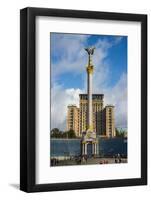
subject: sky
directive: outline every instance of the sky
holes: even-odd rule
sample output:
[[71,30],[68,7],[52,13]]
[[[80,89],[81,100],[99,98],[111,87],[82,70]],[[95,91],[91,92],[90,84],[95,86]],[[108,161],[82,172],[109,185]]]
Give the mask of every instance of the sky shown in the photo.
[[104,94],[104,105],[109,104],[113,104],[115,107],[115,123],[116,127],[121,128],[127,128],[127,36],[98,35],[77,34],[55,33],[50,33],[50,53],[51,89],[51,128],[58,128],[63,131],[64,131],[66,127],[66,123],[67,107],[70,104],[76,104],[79,108],[79,93],[86,93],[87,89],[87,79],[86,66],[88,61],[88,57],[87,53],[83,48],[90,47],[95,47],[94,56],[93,54],[92,61],[94,65],[93,82],[93,93],[97,93]]

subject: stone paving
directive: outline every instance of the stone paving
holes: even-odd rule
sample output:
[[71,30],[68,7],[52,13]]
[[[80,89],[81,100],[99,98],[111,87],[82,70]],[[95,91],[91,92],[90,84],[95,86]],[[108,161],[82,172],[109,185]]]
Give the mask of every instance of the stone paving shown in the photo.
[[98,164],[116,164],[127,163],[127,159],[126,158],[122,158],[119,160],[120,159],[110,158],[88,158],[87,160],[85,159],[73,159],[61,160],[54,163],[53,166],[64,166],[69,165],[67,166],[72,165],[83,165]]

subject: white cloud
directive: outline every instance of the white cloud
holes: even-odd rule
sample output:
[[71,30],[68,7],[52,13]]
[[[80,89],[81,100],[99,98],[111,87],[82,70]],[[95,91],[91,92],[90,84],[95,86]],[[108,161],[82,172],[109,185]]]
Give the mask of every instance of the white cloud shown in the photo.
[[126,128],[127,126],[127,76],[126,74],[122,74],[119,80],[116,85],[112,88],[107,88],[103,90],[103,92],[105,96],[105,104],[113,104],[115,107],[115,123],[117,127],[121,127]]
[[[85,36],[86,35],[76,35],[76,36],[68,34],[56,34],[58,35],[53,35],[51,47],[56,54],[56,51],[59,56],[60,54],[59,62],[51,63],[52,65],[52,69],[55,69],[53,74],[55,77],[67,72],[81,73],[84,69],[84,67],[86,64],[87,57],[86,59],[84,48],[86,44],[87,38],[88,40],[89,35]],[[58,41],[59,39],[59,42],[55,42]]]
[[51,90],[51,129],[54,128],[58,128],[61,130],[65,130],[66,126],[66,120],[67,110],[67,106],[70,104],[77,104],[75,105],[79,106],[79,94],[82,93],[82,90],[78,89],[71,88],[69,89],[65,89],[60,85],[54,85],[54,86]]
[[[54,86],[51,91],[51,128],[55,128],[56,127],[60,129],[61,130],[65,130],[66,126],[66,124],[67,106],[70,104],[74,104],[78,106],[79,106],[79,94],[84,92],[84,91],[78,88],[76,89],[72,88],[68,89],[64,89],[61,85],[54,85]],[[127,78],[126,74],[123,74],[117,83],[113,88],[106,88],[102,89],[102,93],[104,94],[104,106],[107,104],[113,104],[115,107],[115,123],[117,127],[121,127],[125,128],[127,125]]]

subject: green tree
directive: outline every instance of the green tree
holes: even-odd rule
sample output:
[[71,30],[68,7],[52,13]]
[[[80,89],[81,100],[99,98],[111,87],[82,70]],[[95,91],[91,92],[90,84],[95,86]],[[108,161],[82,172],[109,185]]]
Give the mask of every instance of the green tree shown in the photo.
[[120,134],[118,129],[116,128],[115,127],[116,137],[119,137]]
[[76,138],[76,135],[74,130],[71,130],[63,132],[58,129],[59,128],[55,128],[51,130],[51,138]]
[[121,129],[122,130],[118,130],[117,128],[115,129],[116,133],[116,137],[123,137],[127,135],[127,132]]
[[51,137],[54,138],[60,138],[62,134],[62,132],[57,128],[55,128],[51,130]]
[[64,131],[63,136],[65,138],[76,138],[76,135],[74,130],[70,130],[65,132]]
[[76,135],[74,130],[69,130],[68,132],[69,138],[76,138]]

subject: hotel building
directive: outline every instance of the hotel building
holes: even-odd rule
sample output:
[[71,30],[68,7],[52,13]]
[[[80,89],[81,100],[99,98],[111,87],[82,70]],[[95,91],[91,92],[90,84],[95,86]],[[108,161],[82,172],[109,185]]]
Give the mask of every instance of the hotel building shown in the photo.
[[[115,127],[114,110],[114,106],[110,105],[108,105],[104,107],[104,95],[102,94],[93,94],[92,96],[92,100],[93,120],[93,131],[96,132],[97,135],[104,137],[114,137],[115,135]],[[87,129],[87,109],[88,101],[87,94],[80,94],[79,97],[79,108],[75,105],[70,105],[68,106],[67,115],[67,130],[74,130],[76,134],[77,137],[82,137],[82,133],[86,131]]]
[[68,106],[67,117],[67,130],[74,130],[75,132],[77,137],[80,137],[79,124],[80,126],[79,121],[79,116],[80,118],[79,111],[79,107],[78,109],[76,105],[70,105]]
[[113,137],[117,136],[115,134],[115,123],[114,110],[114,106],[112,105],[106,105],[106,106],[103,110],[103,122],[104,132],[101,134],[104,135],[107,137]]

